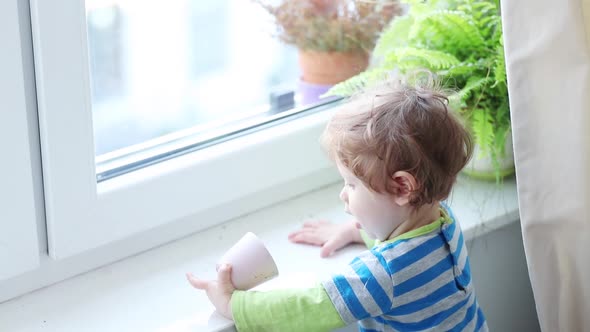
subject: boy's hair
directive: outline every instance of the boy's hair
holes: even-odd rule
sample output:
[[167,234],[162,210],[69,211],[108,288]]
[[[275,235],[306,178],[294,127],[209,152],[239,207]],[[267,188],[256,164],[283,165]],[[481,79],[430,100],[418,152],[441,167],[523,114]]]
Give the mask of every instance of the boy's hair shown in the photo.
[[339,161],[374,192],[395,194],[397,190],[391,177],[396,171],[406,171],[415,177],[418,187],[412,194],[410,204],[415,208],[447,198],[459,172],[471,158],[473,151],[473,142],[469,133],[454,114],[449,110],[447,97],[436,87],[431,78],[424,86],[387,82],[354,98],[330,120],[321,138],[322,145],[332,160]]

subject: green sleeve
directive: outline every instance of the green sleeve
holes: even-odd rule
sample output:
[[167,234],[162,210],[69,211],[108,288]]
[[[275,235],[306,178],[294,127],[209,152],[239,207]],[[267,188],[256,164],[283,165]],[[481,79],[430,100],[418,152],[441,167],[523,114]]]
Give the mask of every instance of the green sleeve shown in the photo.
[[374,247],[376,243],[376,240],[369,237],[365,231],[361,229],[360,232],[361,237],[368,249],[370,249]]
[[252,291],[234,291],[231,300],[231,305],[234,322],[238,332],[255,331],[255,332],[274,331],[294,332],[299,331],[312,332],[316,331],[321,332],[329,331],[346,325],[341,318],[322,285],[318,283],[317,287],[304,289],[287,289],[262,292]]

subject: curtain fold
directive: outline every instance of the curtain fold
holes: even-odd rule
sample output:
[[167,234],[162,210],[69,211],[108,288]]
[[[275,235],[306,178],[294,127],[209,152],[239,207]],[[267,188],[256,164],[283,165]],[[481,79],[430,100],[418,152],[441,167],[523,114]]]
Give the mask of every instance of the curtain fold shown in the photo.
[[527,262],[542,331],[590,331],[590,55],[588,50],[590,30],[590,0],[501,0],[502,15],[516,167],[521,223]]

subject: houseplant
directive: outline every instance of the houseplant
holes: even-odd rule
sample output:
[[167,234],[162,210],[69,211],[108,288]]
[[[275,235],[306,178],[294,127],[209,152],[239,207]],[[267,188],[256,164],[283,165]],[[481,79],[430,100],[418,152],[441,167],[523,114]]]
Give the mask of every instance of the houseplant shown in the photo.
[[[383,33],[378,41],[374,53],[381,60],[370,69],[332,88],[327,94],[340,95],[350,95],[385,78],[393,69],[405,75],[424,68],[435,74],[445,89],[457,91],[450,96],[451,108],[459,112],[466,121],[475,138],[477,152],[471,164],[464,169],[466,173],[479,178],[489,178],[497,180],[514,172],[510,136],[510,116],[502,36],[502,28],[498,0],[431,0],[426,2],[416,0],[407,1],[410,7],[408,14],[395,20]],[[490,167],[480,164],[489,159]]]
[[285,43],[297,47],[298,51],[299,64],[301,71],[301,87],[309,91],[309,99],[313,100],[328,90],[332,85],[345,80],[365,70],[368,66],[370,54],[381,31],[394,16],[399,14],[401,10],[397,0],[281,0],[275,6],[276,1],[262,0],[254,0],[270,14],[274,21],[276,28],[276,36]]

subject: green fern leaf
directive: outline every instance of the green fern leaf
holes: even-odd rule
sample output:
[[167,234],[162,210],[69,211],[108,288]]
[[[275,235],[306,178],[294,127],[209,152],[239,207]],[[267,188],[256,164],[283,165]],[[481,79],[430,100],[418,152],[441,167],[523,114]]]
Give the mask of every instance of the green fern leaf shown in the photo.
[[457,65],[454,65],[445,70],[442,70],[438,72],[439,75],[444,77],[447,76],[452,77],[463,76],[467,76],[471,75],[474,71],[478,70],[478,66],[472,63],[461,63]]
[[365,71],[343,82],[336,84],[320,97],[339,96],[348,97],[360,92],[369,87],[373,86],[387,78],[391,71],[383,68],[376,68]]
[[495,11],[497,10],[497,6],[493,3],[488,1],[484,1],[480,2],[474,2],[472,5],[472,9],[474,12],[478,12],[484,14],[485,14],[490,11]]
[[385,67],[398,68],[403,72],[405,72],[410,69],[417,69],[422,68],[436,71],[446,69],[459,64],[461,62],[454,56],[444,52],[434,50],[413,48],[414,47],[406,47],[402,48],[399,48],[388,54],[384,60]]
[[500,160],[506,157],[506,142],[510,129],[509,109],[508,102],[504,102],[496,111],[496,115],[492,115],[494,118],[494,140],[491,147],[489,155],[490,155],[493,163],[496,175],[496,180],[500,181],[500,171],[501,169]]
[[[482,90],[487,84],[491,83],[493,79],[488,77],[480,77],[474,76],[469,79],[465,85],[460,91],[456,93],[456,97],[465,102],[472,96],[474,92],[478,92]],[[474,104],[469,106],[475,106]]]
[[474,22],[463,12],[457,11],[440,10],[424,16],[417,20],[409,32],[409,39],[419,41],[426,45],[434,43],[430,36],[437,36],[436,40],[442,45],[434,45],[435,49],[448,44],[453,44],[455,49],[460,50],[464,48],[470,50],[477,49],[485,45],[485,41]]
[[408,39],[409,31],[414,22],[414,17],[407,15],[402,17],[396,18],[382,34],[377,43],[374,50],[374,54],[378,56],[383,56],[389,53],[393,49],[397,47],[404,46],[407,44]]
[[496,87],[498,84],[502,84],[506,85],[507,78],[506,73],[505,57],[503,45],[501,43],[497,48],[497,56],[495,62],[494,69],[494,79],[495,81],[492,87]]
[[482,109],[473,110],[471,124],[476,143],[480,146],[480,156],[485,156],[495,149],[493,149],[495,139],[493,121],[489,111]]

